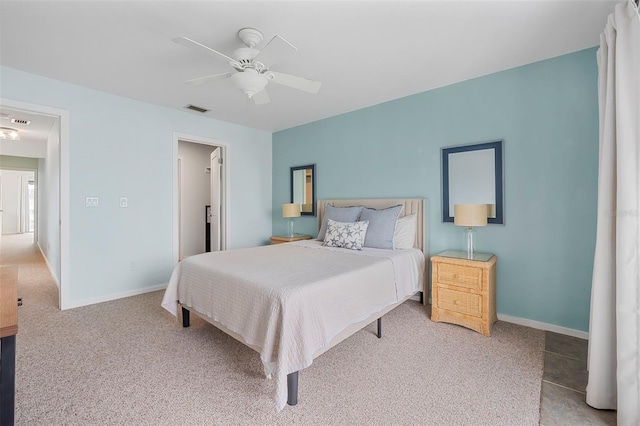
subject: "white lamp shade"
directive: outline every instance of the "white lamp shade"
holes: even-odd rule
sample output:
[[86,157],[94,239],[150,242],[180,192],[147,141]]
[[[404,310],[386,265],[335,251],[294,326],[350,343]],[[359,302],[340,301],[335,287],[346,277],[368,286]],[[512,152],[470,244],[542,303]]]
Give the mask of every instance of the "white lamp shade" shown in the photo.
[[301,215],[301,211],[300,204],[298,203],[290,203],[286,204],[282,204],[282,216],[285,218],[300,217]]
[[486,226],[487,224],[488,209],[487,204],[454,204],[454,224],[460,226],[466,226],[470,227],[475,226]]

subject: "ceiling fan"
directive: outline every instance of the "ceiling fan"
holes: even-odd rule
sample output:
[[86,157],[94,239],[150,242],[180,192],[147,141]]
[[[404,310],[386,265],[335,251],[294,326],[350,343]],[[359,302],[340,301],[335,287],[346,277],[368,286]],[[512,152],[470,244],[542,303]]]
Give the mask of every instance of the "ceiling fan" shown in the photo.
[[297,50],[293,45],[280,36],[276,35],[260,51],[255,47],[263,41],[263,34],[258,30],[251,28],[244,28],[238,31],[238,36],[246,46],[237,49],[229,56],[191,39],[184,37],[173,38],[174,42],[193,48],[220,59],[226,60],[236,71],[210,75],[192,79],[185,82],[195,85],[200,85],[215,80],[230,78],[234,85],[257,104],[264,104],[270,102],[270,98],[266,88],[267,84],[271,82],[315,94],[320,90],[321,82],[279,72],[271,71],[270,67],[287,55]]

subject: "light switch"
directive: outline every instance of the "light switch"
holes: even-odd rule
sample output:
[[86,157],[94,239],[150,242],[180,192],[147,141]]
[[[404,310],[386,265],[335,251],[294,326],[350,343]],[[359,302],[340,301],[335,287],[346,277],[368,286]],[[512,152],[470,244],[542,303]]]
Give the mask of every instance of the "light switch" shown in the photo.
[[99,198],[97,197],[85,197],[85,207],[98,207],[99,205]]
[[121,208],[125,208],[128,207],[128,198],[126,197],[120,197],[120,199],[119,204]]

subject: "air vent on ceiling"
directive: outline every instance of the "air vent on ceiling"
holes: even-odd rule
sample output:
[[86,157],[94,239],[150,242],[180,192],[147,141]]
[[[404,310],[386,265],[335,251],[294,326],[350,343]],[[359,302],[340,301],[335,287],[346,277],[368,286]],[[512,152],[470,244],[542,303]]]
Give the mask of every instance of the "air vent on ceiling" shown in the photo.
[[186,105],[184,108],[198,112],[203,113],[205,113],[209,111],[210,110],[200,107],[196,106],[189,104],[190,105]]
[[13,118],[12,120],[11,118],[11,123],[17,124],[28,125],[32,122],[30,120],[18,119]]

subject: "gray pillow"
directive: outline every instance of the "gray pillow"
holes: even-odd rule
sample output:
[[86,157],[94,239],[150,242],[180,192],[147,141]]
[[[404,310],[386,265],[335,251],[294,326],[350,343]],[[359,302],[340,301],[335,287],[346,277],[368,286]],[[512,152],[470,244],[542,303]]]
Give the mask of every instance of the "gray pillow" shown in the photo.
[[365,247],[388,249],[393,250],[393,240],[396,222],[402,210],[403,205],[397,205],[386,209],[378,210],[367,208],[363,208],[359,218],[360,221],[368,221],[369,223],[365,239]]
[[362,206],[350,207],[335,207],[328,204],[325,209],[325,213],[317,239],[320,241],[324,241],[328,220],[331,219],[338,222],[356,222],[363,208]]
[[368,225],[368,222],[353,222],[349,223],[337,222],[330,219],[329,218],[323,246],[334,247],[339,247],[354,250],[362,250]]

